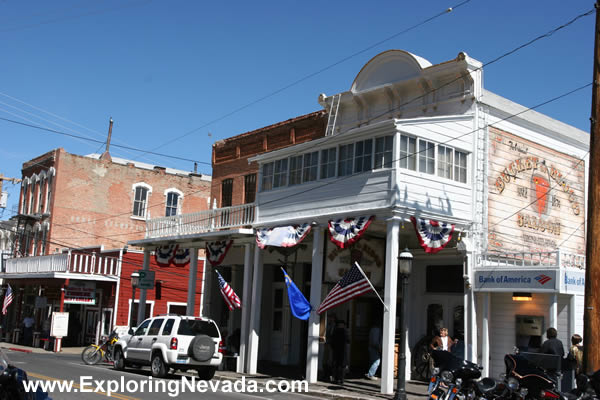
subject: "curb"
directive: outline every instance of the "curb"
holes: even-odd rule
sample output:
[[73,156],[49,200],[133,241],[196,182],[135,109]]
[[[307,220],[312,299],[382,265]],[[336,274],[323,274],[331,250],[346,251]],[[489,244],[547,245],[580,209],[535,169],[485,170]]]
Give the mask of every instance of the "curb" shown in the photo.
[[2,347],[2,349],[6,349],[8,350],[21,352],[28,353],[32,353],[32,350],[19,348],[14,347],[10,347],[8,348]]

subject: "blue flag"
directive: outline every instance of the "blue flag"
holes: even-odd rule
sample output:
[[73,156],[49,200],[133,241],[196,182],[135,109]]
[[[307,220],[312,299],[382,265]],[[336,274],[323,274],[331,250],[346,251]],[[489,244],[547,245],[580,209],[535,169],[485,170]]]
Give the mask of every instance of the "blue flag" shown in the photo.
[[287,290],[288,294],[289,302],[292,314],[297,318],[302,320],[306,320],[309,318],[312,307],[305,297],[290,278],[286,272],[283,268],[281,268],[284,275],[285,282],[287,286]]

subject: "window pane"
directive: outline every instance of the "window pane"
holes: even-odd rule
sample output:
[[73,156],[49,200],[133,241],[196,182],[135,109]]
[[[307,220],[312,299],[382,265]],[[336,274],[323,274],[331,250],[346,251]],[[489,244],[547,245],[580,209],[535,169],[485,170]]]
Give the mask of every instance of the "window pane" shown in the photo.
[[145,215],[146,204],[147,196],[148,189],[143,187],[137,186],[135,192],[134,202],[133,215],[135,216],[144,217]]
[[287,157],[286,159],[280,160],[275,161],[274,165],[273,184],[274,188],[278,187],[282,187],[287,185],[288,161]]
[[391,168],[392,164],[393,142],[393,136],[386,136],[384,137],[376,138],[375,149],[375,169],[386,168]]
[[263,165],[263,169],[262,180],[261,190],[264,191],[271,190],[273,187],[273,168],[274,164],[272,163],[268,163]]
[[462,183],[467,183],[467,154],[459,151],[455,151],[455,175],[454,179]]
[[423,140],[419,140],[419,171],[429,174],[435,174],[434,166],[435,168],[435,148],[433,143]]
[[289,185],[296,185],[302,183],[302,164],[303,156],[290,157],[290,168],[289,181]]
[[147,335],[158,335],[161,326],[163,321],[163,319],[155,319],[152,323],[147,333]]
[[445,178],[452,179],[453,175],[453,149],[445,146],[439,145],[438,148],[438,176]]
[[352,174],[353,164],[354,144],[349,144],[347,145],[343,145],[339,147],[340,154],[338,164],[338,176],[344,176]]
[[318,152],[313,152],[304,155],[303,170],[303,182],[308,182],[317,180],[318,164]]
[[224,179],[222,182],[221,205],[221,207],[228,207],[232,206],[233,181],[234,180],[230,178],[228,179]]
[[337,154],[337,148],[332,148],[325,150],[321,151],[321,174],[320,179],[326,179],[335,176],[336,158]]
[[162,331],[162,335],[170,335],[172,331],[173,326],[175,321],[174,319],[168,319],[164,326]]
[[251,174],[244,177],[244,200],[245,204],[252,203],[255,201],[256,195],[256,174]]
[[417,159],[416,150],[416,138],[411,137],[402,135],[400,141],[400,168],[410,169],[416,171],[416,157]]
[[372,139],[367,140],[358,142],[355,145],[355,161],[354,172],[356,173],[370,171],[372,167]]
[[179,195],[177,193],[173,192],[169,192],[167,195],[166,214],[164,215],[169,216],[177,215]]

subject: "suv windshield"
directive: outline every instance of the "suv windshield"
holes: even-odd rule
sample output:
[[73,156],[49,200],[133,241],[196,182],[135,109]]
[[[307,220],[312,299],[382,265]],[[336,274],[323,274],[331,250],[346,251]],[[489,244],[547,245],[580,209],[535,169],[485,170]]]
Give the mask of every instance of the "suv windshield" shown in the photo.
[[182,319],[179,324],[178,333],[180,335],[187,335],[194,336],[203,334],[212,337],[219,338],[219,333],[215,323],[199,320]]

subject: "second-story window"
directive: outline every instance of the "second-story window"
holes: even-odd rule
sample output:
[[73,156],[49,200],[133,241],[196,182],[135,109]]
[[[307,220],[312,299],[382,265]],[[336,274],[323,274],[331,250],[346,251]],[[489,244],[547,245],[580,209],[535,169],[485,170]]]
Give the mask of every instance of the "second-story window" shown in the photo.
[[355,144],[355,155],[354,172],[359,173],[369,171],[372,169],[372,139],[367,139],[369,140],[360,141]]
[[449,179],[453,179],[454,159],[453,155],[454,149],[452,148],[441,145],[438,145],[438,176]]
[[467,183],[467,153],[455,150],[454,165],[454,180],[463,183]]
[[146,218],[146,213],[148,198],[150,192],[150,188],[144,184],[138,184],[134,186],[134,193],[133,212],[133,216],[137,217]]
[[34,211],[33,200],[34,202],[34,193],[35,185],[33,182],[29,185],[28,186],[28,214],[32,214]]
[[168,194],[167,192],[166,205],[166,209],[165,216],[173,216],[178,214],[179,200],[179,194],[175,192],[169,192]]
[[399,158],[400,167],[411,170],[416,171],[417,167],[416,163],[417,157],[417,153],[416,148],[417,139],[413,137],[402,135],[400,141],[400,160]]
[[337,153],[337,148],[329,148],[331,149],[321,150],[321,168],[320,179],[325,179],[335,177],[335,172]]
[[273,187],[275,188],[279,187],[283,187],[287,185],[288,162],[288,158],[280,160],[275,161],[274,165],[273,182]]
[[44,195],[43,197],[44,192],[46,179],[43,176],[41,179],[40,177],[38,192],[37,212],[41,214],[43,211],[43,203]]
[[233,184],[233,179],[229,178],[230,179],[224,179],[222,182],[221,203],[221,207],[228,207],[232,206]]
[[418,155],[419,162],[419,172],[430,174],[435,174],[435,147],[434,143],[424,140],[419,139],[419,157]]
[[263,191],[267,191],[272,189],[273,187],[273,170],[274,164],[275,163],[271,162],[263,165],[261,190]]
[[21,213],[23,214],[27,214],[27,203],[28,183],[24,181],[23,185],[22,186],[22,200]]
[[289,186],[296,185],[302,183],[302,164],[303,156],[296,156],[290,158],[289,181]]
[[256,174],[249,174],[244,177],[244,203],[246,204],[255,202],[256,196]]
[[314,152],[310,153],[304,154],[303,159],[304,157],[303,164],[303,182],[307,182],[316,181],[318,176],[318,152]]
[[52,191],[53,175],[49,174],[47,178],[47,182],[46,186],[47,186],[46,192],[45,211],[46,212],[50,212],[50,203]]
[[392,168],[393,142],[393,136],[387,136],[383,137],[375,138],[375,169],[388,168]]
[[338,172],[338,176],[344,176],[352,174],[353,169],[354,153],[354,144],[341,145],[339,148]]

